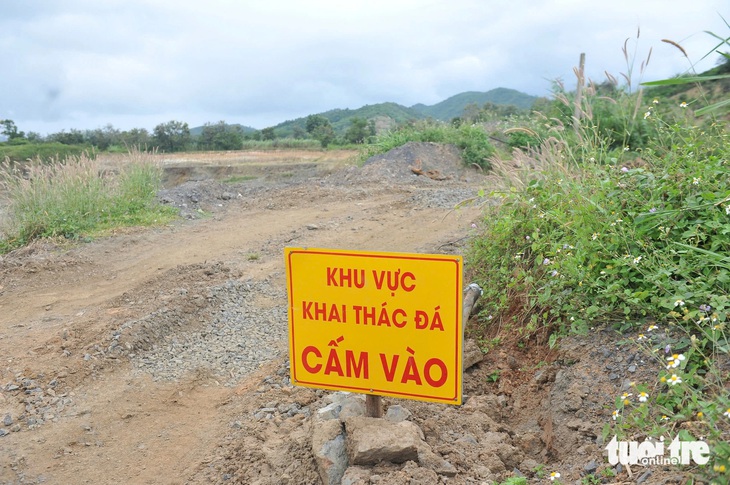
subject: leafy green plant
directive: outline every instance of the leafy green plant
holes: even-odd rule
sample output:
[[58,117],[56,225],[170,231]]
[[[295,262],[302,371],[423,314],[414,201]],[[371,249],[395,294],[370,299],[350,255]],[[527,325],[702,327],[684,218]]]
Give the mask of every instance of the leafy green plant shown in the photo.
[[584,476],[581,480],[581,485],[597,485],[602,483],[602,482],[601,478],[593,474],[591,474]]
[[510,477],[502,482],[498,485],[527,485],[528,483],[526,478],[524,477]]

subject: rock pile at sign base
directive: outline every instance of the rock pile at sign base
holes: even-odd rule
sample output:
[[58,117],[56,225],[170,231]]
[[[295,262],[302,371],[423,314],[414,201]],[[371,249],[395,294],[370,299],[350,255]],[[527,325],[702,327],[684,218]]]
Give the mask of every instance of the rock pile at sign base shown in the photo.
[[312,450],[322,483],[328,485],[346,484],[350,485],[369,484],[370,471],[367,467],[385,462],[398,464],[405,463],[412,476],[432,477],[422,483],[428,483],[437,479],[438,475],[453,476],[457,473],[455,467],[434,452],[425,441],[423,432],[419,426],[407,420],[412,413],[402,406],[394,405],[389,408],[385,418],[375,418],[365,417],[364,395],[337,392],[331,395],[329,404],[319,410],[313,419],[311,436]]
[[[438,476],[454,477],[458,471],[454,466],[432,450],[419,426],[408,420],[413,414],[402,405],[389,405],[384,418],[366,418],[365,395],[337,392],[328,396],[326,405],[318,410],[314,415],[311,428],[311,446],[320,477],[324,485],[352,485],[369,484],[371,473],[367,467],[384,463],[404,464],[413,480],[419,476],[418,483],[438,483]],[[464,370],[481,362],[484,356],[476,343],[468,338],[464,348]]]

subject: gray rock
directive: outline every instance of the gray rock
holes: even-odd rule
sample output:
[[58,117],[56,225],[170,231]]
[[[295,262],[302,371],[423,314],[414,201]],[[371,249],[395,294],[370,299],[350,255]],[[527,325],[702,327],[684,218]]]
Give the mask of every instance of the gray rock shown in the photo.
[[230,200],[234,198],[235,197],[234,194],[233,194],[229,192],[224,192],[220,195],[220,199],[225,200]]
[[341,402],[332,402],[326,406],[317,410],[317,417],[323,420],[328,420],[335,419],[339,418],[340,411],[342,407]]
[[484,355],[479,347],[476,342],[472,339],[468,339],[464,341],[463,356],[463,369],[466,370],[483,361]]
[[651,470],[647,470],[637,479],[636,484],[641,484],[645,482],[652,474],[652,472]]
[[10,414],[6,414],[3,419],[3,425],[7,426],[11,426],[13,424],[13,420],[11,415]]
[[341,408],[339,414],[339,419],[343,422],[350,417],[359,416],[364,416],[366,413],[365,397],[361,395],[354,394],[347,397],[341,404]]
[[9,434],[11,433],[8,430],[4,429],[0,429],[0,437],[3,437]]
[[393,405],[388,408],[384,418],[391,422],[396,423],[406,420],[412,416],[412,413],[406,408],[402,406],[398,405]]
[[598,468],[598,463],[594,460],[592,460],[586,464],[583,468],[586,473],[590,474],[595,472]]
[[328,420],[324,421],[317,421],[312,428],[312,448],[318,472],[323,484],[328,485],[336,485],[340,484],[343,476],[348,465],[348,460],[345,443],[345,439],[342,424],[337,420]]
[[420,428],[410,421],[404,421],[397,423],[392,423],[384,419],[364,417],[352,417],[344,421],[347,433],[347,449],[351,465],[371,465],[383,461],[401,463],[417,459],[419,446],[423,443],[423,434]]

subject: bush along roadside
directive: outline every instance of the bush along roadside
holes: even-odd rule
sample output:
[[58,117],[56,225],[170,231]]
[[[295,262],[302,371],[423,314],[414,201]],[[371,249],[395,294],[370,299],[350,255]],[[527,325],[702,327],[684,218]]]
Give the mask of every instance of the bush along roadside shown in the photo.
[[[660,136],[640,153],[628,151],[582,158],[591,147],[574,147],[569,143],[550,143],[534,153],[543,169],[524,183],[494,194],[502,198],[500,205],[487,208],[483,222],[484,232],[475,238],[469,255],[470,267],[485,291],[483,315],[490,315],[485,324],[497,322],[527,338],[539,331],[550,333],[550,345],[567,332],[585,334],[598,325],[610,325],[634,339],[667,368],[654,383],[638,383],[632,397],[645,398],[632,407],[628,396],[617,396],[615,421],[605,431],[624,435],[638,428],[655,435],[683,429],[688,433],[686,422],[696,423],[691,435],[704,437],[713,444],[713,460],[707,470],[726,468],[730,453],[726,442],[730,433],[730,400],[726,383],[730,382],[728,322],[730,283],[730,142],[723,126],[665,125],[656,116],[652,121]],[[650,332],[651,327],[665,329],[661,338]]]

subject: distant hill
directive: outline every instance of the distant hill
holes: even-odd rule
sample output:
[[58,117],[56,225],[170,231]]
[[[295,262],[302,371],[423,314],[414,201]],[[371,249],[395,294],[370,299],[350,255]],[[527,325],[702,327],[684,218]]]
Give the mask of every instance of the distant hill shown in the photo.
[[[409,108],[395,103],[389,102],[363,106],[357,109],[336,109],[317,114],[328,119],[338,135],[342,135],[348,129],[353,118],[360,118],[374,121],[378,130],[385,129],[404,122],[427,118],[431,118],[443,121],[448,121],[463,114],[464,109],[471,104],[482,106],[487,102],[499,105],[514,105],[522,109],[530,109],[537,98],[512,89],[502,88],[498,88],[485,92],[467,92],[456,95],[432,106],[417,104]],[[296,132],[304,133],[306,124],[306,117],[289,120],[274,126],[277,137],[294,136]]]
[[[228,129],[238,127],[241,129],[243,134],[251,133],[258,131],[257,129],[247,126],[239,124],[226,124]],[[190,132],[191,136],[200,136],[203,130],[204,126],[197,126],[199,127],[190,128]]]
[[[699,92],[697,83],[681,84],[647,87],[645,92],[647,96],[659,98],[671,98],[685,100],[681,98],[693,99],[702,97],[705,98],[708,105],[727,99],[730,92],[730,78],[707,81],[703,81],[701,84],[703,92]],[[730,59],[719,65],[700,74],[700,76],[707,76],[730,75]],[[688,74],[675,76],[680,78]]]
[[[342,135],[348,129],[353,118],[358,118],[375,121],[376,125],[383,124],[398,124],[412,120],[424,118],[420,113],[396,103],[387,102],[371,105],[367,105],[357,109],[336,109],[317,114],[328,119],[338,135]],[[305,131],[306,123],[306,117],[293,120],[289,120],[279,124],[274,127],[277,136],[282,137],[293,136],[296,130],[300,130]]]
[[504,88],[498,88],[485,92],[466,92],[458,94],[434,105],[428,106],[421,104],[417,104],[411,107],[411,109],[418,112],[424,116],[444,121],[448,121],[456,117],[462,116],[465,107],[471,104],[475,104],[481,107],[487,103],[492,103],[498,105],[513,105],[519,108],[529,110],[538,98],[512,89]]

